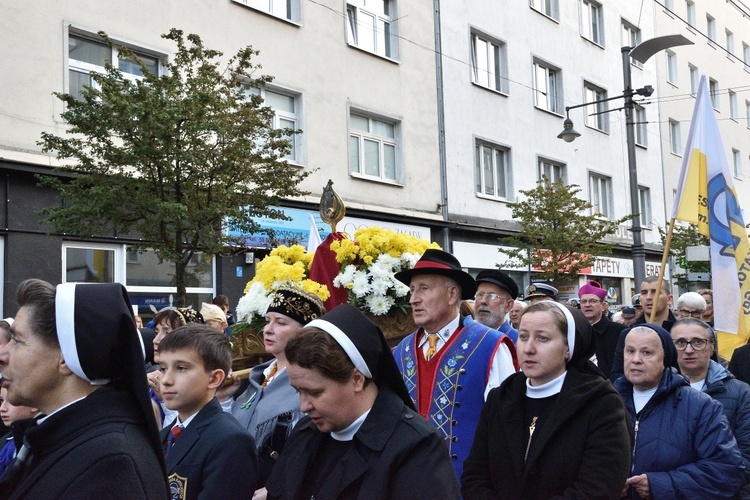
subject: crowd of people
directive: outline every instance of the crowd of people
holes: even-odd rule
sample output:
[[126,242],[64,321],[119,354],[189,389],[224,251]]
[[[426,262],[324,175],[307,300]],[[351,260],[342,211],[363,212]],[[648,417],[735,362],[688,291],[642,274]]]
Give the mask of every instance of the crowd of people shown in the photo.
[[16,317],[0,321],[0,419],[12,430],[0,442],[0,498],[253,498],[258,499],[575,498],[750,498],[750,359],[750,346],[739,348],[729,362],[718,357],[711,289],[685,293],[674,300],[667,283],[649,276],[631,303],[611,317],[607,290],[594,280],[580,287],[577,298],[561,304],[554,286],[534,282],[522,292],[512,278],[498,269],[481,270],[474,279],[447,251],[428,249],[413,268],[394,275],[408,288],[415,329],[391,349],[382,331],[357,308],[344,304],[327,311],[318,297],[289,285],[275,289],[265,315],[264,346],[271,359],[253,368],[245,381],[233,374],[227,298],[193,308],[165,308],[144,326],[134,314],[125,288],[118,284],[51,284],[33,278],[18,285]]

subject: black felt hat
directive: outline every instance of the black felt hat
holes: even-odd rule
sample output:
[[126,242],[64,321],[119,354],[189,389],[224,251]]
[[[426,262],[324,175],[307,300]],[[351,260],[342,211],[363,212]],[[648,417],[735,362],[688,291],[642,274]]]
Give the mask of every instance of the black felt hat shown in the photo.
[[325,314],[325,308],[322,301],[316,295],[304,291],[298,288],[287,286],[280,286],[274,293],[270,304],[266,312],[274,312],[282,314],[294,320],[303,325]]
[[511,298],[516,299],[518,296],[519,290],[515,281],[507,274],[496,269],[486,269],[479,272],[476,278],[477,285],[484,282],[493,284],[509,292]]
[[462,293],[461,300],[468,300],[474,297],[476,290],[476,283],[473,277],[462,269],[460,262],[452,255],[441,250],[433,249],[427,249],[416,264],[414,268],[396,273],[395,278],[408,286],[414,276],[422,274],[435,274],[449,277],[454,280],[460,285]]
[[368,378],[372,379],[379,388],[387,387],[395,393],[409,408],[414,409],[413,403],[405,385],[390,348],[380,328],[371,321],[356,307],[346,304],[341,304],[323,316],[310,322],[306,326],[318,328],[331,335],[344,350],[356,368]]

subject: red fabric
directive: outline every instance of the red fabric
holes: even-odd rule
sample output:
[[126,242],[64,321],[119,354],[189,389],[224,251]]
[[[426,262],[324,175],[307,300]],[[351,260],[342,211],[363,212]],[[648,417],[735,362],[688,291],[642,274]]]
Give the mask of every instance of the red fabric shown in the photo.
[[448,265],[435,262],[431,261],[421,260],[416,263],[414,269],[432,268],[443,269],[454,269]]
[[336,232],[329,234],[326,238],[317,248],[314,255],[310,273],[310,279],[319,283],[327,286],[330,293],[329,299],[323,303],[328,312],[338,305],[348,303],[348,291],[344,288],[338,288],[333,286],[333,280],[339,274],[341,266],[336,260],[336,254],[330,248],[332,242],[342,240],[346,238],[345,233]]
[[[424,418],[428,419],[429,410],[432,403],[436,374],[441,364],[441,360],[444,353],[447,352],[446,348],[450,346],[458,336],[458,332],[463,328],[460,324],[459,326],[453,333],[446,344],[429,360],[425,360],[423,350],[418,347],[415,356],[417,360],[418,378],[417,410]],[[414,338],[417,346],[421,340],[421,336],[425,334],[424,330],[420,329],[421,335]]]

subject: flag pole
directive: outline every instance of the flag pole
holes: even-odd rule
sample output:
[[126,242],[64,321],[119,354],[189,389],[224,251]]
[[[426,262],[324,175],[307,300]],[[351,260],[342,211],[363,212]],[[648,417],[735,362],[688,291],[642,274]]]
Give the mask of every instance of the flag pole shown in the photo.
[[675,223],[675,218],[672,218],[668,229],[661,264],[658,277],[658,293],[655,294],[654,302],[652,308],[651,314],[648,322],[652,324],[654,320],[662,287],[662,283],[664,278],[665,270],[671,244],[671,241]]

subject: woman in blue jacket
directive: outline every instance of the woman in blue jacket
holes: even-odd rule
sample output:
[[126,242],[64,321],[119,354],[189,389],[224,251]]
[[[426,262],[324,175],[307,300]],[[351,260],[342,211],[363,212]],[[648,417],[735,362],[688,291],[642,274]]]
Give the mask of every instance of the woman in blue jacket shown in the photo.
[[660,327],[648,323],[631,329],[626,338],[624,354],[625,375],[614,383],[624,400],[633,422],[635,444],[631,462],[631,476],[628,480],[625,492],[633,498],[731,498],[744,482],[744,465],[734,437],[723,414],[721,405],[705,394],[690,387],[688,380],[669,368],[676,357],[676,350],[669,333]]

